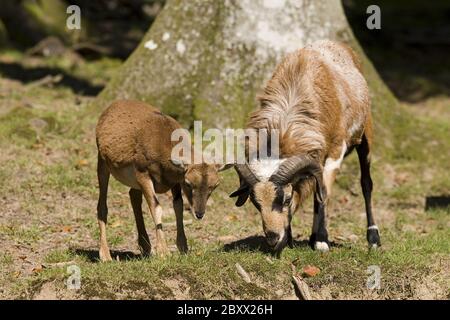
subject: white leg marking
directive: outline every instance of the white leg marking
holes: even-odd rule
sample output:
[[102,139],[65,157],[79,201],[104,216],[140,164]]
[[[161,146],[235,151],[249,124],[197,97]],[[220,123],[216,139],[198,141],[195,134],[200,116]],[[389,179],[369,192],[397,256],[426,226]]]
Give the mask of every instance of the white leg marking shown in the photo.
[[322,242],[316,241],[318,242],[315,242],[314,246],[315,250],[322,252],[326,252],[329,251],[329,247],[327,243],[326,242]]
[[379,230],[377,225],[371,225],[373,226],[369,226],[368,229],[369,230]]

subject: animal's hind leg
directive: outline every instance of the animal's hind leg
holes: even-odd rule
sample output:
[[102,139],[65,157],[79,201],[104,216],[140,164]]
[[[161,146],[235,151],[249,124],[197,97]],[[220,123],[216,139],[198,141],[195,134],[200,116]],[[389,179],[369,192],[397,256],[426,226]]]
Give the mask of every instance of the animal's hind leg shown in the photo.
[[100,234],[100,245],[99,254],[100,260],[104,262],[112,260],[107,242],[106,232],[107,216],[108,215],[107,200],[108,184],[109,182],[110,172],[105,161],[101,157],[99,153],[98,158],[97,172],[99,187],[99,196],[97,210],[97,215]]
[[169,251],[166,242],[162,224],[162,209],[160,205],[156,196],[153,184],[148,172],[135,169],[136,178],[141,188],[143,194],[146,200],[150,210],[156,229],[156,245],[155,250],[158,255],[163,256],[169,254]]
[[151,252],[151,246],[148,234],[147,233],[142,212],[142,191],[135,189],[130,189],[129,193],[130,199],[134,214],[138,233],[138,243],[141,251],[144,256],[149,256]]
[[[356,147],[360,164],[361,176],[361,184],[362,190],[364,197],[366,210],[367,222],[367,239],[370,248],[375,248],[381,245],[378,227],[375,223],[373,218],[371,202],[371,197],[373,185],[370,173],[370,157],[371,137],[365,133],[362,138],[361,144]],[[370,127],[369,130],[370,133]]]

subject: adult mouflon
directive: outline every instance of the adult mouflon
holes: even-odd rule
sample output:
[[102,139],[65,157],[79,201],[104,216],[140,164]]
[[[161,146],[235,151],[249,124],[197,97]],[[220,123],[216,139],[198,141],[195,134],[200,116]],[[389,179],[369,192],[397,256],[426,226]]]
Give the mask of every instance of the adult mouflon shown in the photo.
[[329,250],[329,243],[325,217],[327,202],[337,172],[345,156],[355,148],[358,154],[361,173],[361,184],[366,206],[367,222],[367,239],[371,248],[380,245],[380,237],[373,218],[371,204],[372,182],[370,174],[370,154],[372,142],[372,124],[368,86],[361,72],[360,62],[353,50],[344,44],[325,40],[316,42],[288,55],[278,66],[263,92],[259,97],[260,109],[251,114],[247,128],[257,130],[279,130],[279,159],[259,159],[235,166],[240,178],[240,188],[230,195],[238,198],[235,205],[242,206],[249,197],[261,213],[263,228],[268,243],[278,253],[287,244],[292,245],[291,218],[301,202],[314,190],[314,217],[310,244],[313,249],[324,251]]

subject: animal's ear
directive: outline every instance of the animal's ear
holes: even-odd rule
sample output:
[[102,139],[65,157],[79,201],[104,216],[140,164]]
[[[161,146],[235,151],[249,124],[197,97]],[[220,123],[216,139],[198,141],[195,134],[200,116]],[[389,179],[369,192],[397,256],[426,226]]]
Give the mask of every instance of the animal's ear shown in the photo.
[[241,185],[238,189],[230,194],[229,197],[233,198],[234,197],[239,196],[246,193],[249,193],[249,187],[246,185]]
[[235,205],[239,207],[243,205],[247,200],[249,196],[250,190],[249,186],[244,184],[245,185],[241,185],[239,189],[230,194],[230,197],[238,197],[238,199],[236,201]]
[[219,172],[222,171],[229,169],[233,167],[234,167],[234,163],[228,163],[230,164],[226,164],[220,165],[221,164],[216,165],[216,167]]

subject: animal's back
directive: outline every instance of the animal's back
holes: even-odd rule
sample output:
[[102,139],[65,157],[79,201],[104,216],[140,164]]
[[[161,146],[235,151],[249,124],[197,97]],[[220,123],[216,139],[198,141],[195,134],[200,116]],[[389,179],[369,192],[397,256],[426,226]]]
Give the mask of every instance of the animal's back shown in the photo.
[[354,51],[349,47],[342,43],[326,40],[318,41],[304,48],[305,51],[313,51],[320,60],[328,69],[339,101],[341,106],[342,121],[342,125],[346,131],[348,139],[361,136],[366,121],[370,111],[370,104],[368,88],[366,81],[361,72],[361,65],[359,60]]
[[158,109],[139,101],[133,101],[123,100],[112,103],[102,114],[99,119],[96,130],[97,144],[101,156],[116,166],[120,166],[128,164],[136,160],[136,155],[143,150],[149,150],[150,156],[157,157],[162,152],[161,147],[171,143],[170,139],[172,131],[180,127],[178,123],[173,119],[161,113]]
[[286,56],[276,69],[272,78],[268,83],[263,93],[259,98],[262,108],[252,113],[248,126],[254,128],[274,128],[280,130],[281,139],[280,143],[281,153],[287,156],[320,150],[324,156],[332,149],[341,148],[343,139],[350,146],[360,139],[370,111],[370,107],[367,84],[360,70],[360,63],[352,49],[341,43],[325,40],[316,42]]

